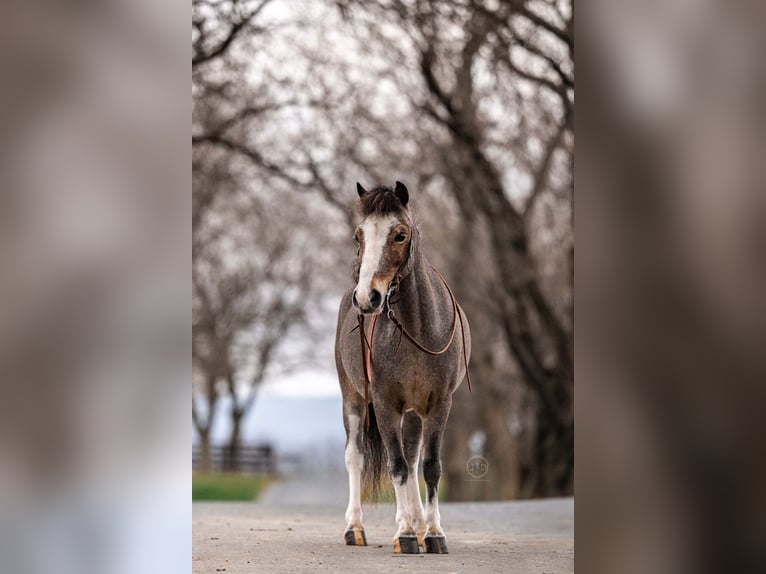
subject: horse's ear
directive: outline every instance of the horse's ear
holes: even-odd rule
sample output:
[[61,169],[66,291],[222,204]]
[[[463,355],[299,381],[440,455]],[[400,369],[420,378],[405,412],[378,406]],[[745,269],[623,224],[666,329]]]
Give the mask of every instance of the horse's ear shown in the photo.
[[406,186],[402,183],[396,180],[394,192],[401,202],[402,206],[406,206],[408,202],[409,196]]
[[357,181],[356,185],[358,194],[360,197],[368,191],[359,183]]

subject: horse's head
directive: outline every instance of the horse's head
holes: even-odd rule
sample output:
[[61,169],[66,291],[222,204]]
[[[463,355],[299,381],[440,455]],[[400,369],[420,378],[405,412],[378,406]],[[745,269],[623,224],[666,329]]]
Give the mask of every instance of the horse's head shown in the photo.
[[367,191],[357,182],[357,189],[360,199],[360,209],[363,220],[356,229],[354,236],[358,245],[357,271],[356,276],[357,284],[352,297],[353,304],[358,311],[368,314],[376,314],[382,312],[387,294],[407,262],[413,245],[412,236],[416,231],[407,205],[409,197],[407,187],[397,180],[394,189],[382,186]]

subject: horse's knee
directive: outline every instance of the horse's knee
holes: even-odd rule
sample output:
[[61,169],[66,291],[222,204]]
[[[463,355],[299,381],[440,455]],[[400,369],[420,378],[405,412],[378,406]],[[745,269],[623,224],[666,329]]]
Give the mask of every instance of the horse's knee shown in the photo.
[[424,461],[423,468],[424,474],[424,478],[426,482],[436,482],[440,479],[442,468],[441,461],[437,458],[428,458]]
[[409,474],[409,466],[404,457],[400,456],[389,459],[388,468],[391,478],[395,480],[398,479],[400,484],[404,485],[407,481]]
[[404,456],[408,464],[410,473],[415,476],[418,474],[421,461],[422,460],[421,453],[420,443],[417,444],[409,448],[405,449]]
[[409,471],[415,473],[419,469],[417,468],[419,461],[419,451],[413,452],[405,452],[404,457],[407,463]]

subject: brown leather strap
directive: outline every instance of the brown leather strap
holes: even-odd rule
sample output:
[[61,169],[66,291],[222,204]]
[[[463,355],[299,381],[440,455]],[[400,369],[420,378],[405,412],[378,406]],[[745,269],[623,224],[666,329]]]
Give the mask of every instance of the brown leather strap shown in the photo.
[[371,319],[369,336],[365,334],[364,315],[358,313],[358,325],[362,350],[364,378],[365,378],[364,392],[365,408],[365,424],[368,431],[370,427],[369,404],[369,386],[371,383],[371,344],[373,336],[375,324],[377,320],[377,315],[373,315]]
[[453,308],[453,320],[449,339],[444,347],[438,351],[434,351],[427,348],[419,342],[408,332],[395,315],[393,309],[389,308],[387,314],[388,318],[393,322],[398,330],[418,349],[428,354],[435,356],[441,355],[447,351],[454,340],[458,321],[460,322],[463,345],[463,356],[466,369],[466,375],[469,388],[469,392],[472,392],[470,376],[468,368],[468,364],[464,325],[455,296],[448,284],[446,280],[439,271],[432,267],[433,270],[441,280],[445,286],[450,296]]
[[[464,322],[455,297],[445,278],[436,269],[431,267],[444,284],[449,294],[453,309],[453,320],[449,340],[441,350],[435,351],[429,349],[419,342],[406,330],[389,306],[387,316],[395,326],[416,348],[430,355],[437,356],[445,353],[454,341],[458,320],[460,324],[463,347],[462,352],[464,361],[469,392],[472,392],[470,375],[468,363]],[[378,315],[372,315],[368,335],[365,331],[365,324],[364,315],[360,313],[358,317],[358,325],[363,362],[364,383],[365,419],[366,429],[370,429],[369,403],[369,387],[371,383],[371,358],[374,330]],[[402,277],[398,276],[396,288]],[[388,306],[389,293],[386,300]]]

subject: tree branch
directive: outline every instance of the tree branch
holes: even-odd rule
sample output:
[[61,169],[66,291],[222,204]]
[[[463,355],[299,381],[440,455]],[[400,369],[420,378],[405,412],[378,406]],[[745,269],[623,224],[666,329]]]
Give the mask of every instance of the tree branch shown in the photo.
[[203,64],[220,57],[223,56],[233,43],[239,36],[266,6],[272,0],[263,0],[260,4],[251,11],[243,15],[237,20],[232,23],[226,36],[213,47],[206,49],[202,46],[205,36],[201,22],[197,21],[193,23],[199,34],[196,50],[192,58],[192,70]]
[[533,188],[525,204],[523,212],[523,217],[528,220],[540,195],[546,188],[549,178],[549,172],[553,157],[555,152],[558,148],[566,128],[566,122],[561,122],[554,134],[547,143],[540,163],[533,176],[534,180]]

